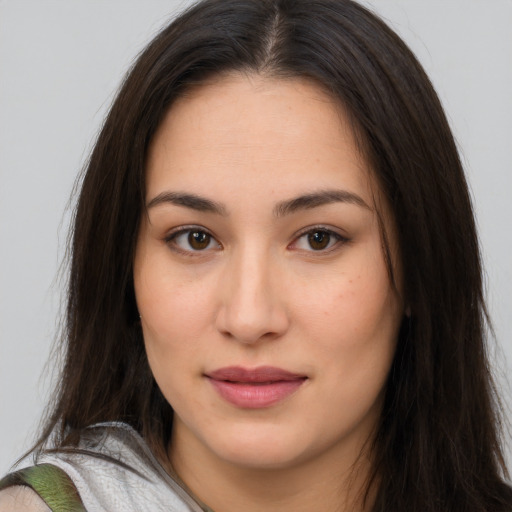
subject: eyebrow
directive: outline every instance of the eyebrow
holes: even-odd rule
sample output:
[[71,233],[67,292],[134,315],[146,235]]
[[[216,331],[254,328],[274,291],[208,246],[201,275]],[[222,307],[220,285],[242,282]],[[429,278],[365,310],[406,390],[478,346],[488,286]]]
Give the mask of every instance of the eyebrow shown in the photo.
[[149,209],[159,205],[168,203],[192,209],[198,211],[212,213],[224,216],[227,216],[227,211],[224,205],[215,201],[194,194],[175,192],[163,192],[154,197],[147,205],[147,209]]
[[274,208],[274,215],[278,217],[285,216],[300,210],[310,209],[325,205],[339,202],[353,204],[364,208],[373,211],[371,207],[357,194],[344,190],[324,190],[307,194],[288,200],[278,203]]
[[[357,194],[344,190],[324,190],[307,194],[277,203],[273,210],[274,217],[282,217],[301,210],[311,209],[325,205],[339,202],[353,204],[364,208],[370,211],[374,210]],[[212,213],[224,216],[228,215],[227,209],[223,204],[195,194],[167,191],[159,194],[150,201],[147,205],[147,210],[162,204],[172,204],[203,212]]]

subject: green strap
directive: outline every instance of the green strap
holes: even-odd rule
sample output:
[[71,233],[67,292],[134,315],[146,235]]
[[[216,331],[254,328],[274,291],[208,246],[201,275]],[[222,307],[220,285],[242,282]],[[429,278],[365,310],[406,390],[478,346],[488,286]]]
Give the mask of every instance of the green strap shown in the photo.
[[42,464],[22,469],[14,473],[9,474],[0,481],[0,491],[10,486],[21,485],[30,487],[37,493],[53,512],[87,512],[81,500],[78,492],[73,482],[65,472],[56,466],[49,464]]

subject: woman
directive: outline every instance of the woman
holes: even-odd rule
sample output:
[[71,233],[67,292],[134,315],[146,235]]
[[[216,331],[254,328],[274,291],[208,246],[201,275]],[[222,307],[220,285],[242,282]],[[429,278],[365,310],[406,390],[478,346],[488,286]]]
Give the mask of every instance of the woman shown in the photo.
[[496,398],[484,351],[485,320],[479,252],[469,195],[453,138],[438,100],[424,72],[402,41],[371,13],[352,1],[208,1],[198,3],[161,32],[141,55],[126,80],[110,112],[92,154],[82,186],[74,225],[66,336],[67,357],[53,410],[37,446],[37,466],[10,475],[3,481],[2,510],[38,510],[37,492],[53,510],[397,510],[512,510],[512,500],[499,440]]

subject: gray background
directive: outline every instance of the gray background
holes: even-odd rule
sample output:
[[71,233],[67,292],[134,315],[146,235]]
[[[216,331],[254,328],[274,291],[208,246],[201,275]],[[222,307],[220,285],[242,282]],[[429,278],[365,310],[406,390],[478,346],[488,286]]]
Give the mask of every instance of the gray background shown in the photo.
[[[62,281],[56,275],[64,253],[72,185],[85,160],[113,95],[133,57],[171,15],[187,5],[188,1],[132,0],[99,1],[89,0],[0,0],[0,441],[0,475],[30,444],[55,374],[46,363],[56,330]],[[364,2],[373,6],[405,39],[428,71],[447,111],[463,157],[473,193],[486,266],[489,305],[495,324],[499,348],[492,351],[510,412],[510,385],[505,383],[512,361],[512,238],[511,173],[512,112],[512,0],[373,0]],[[507,448],[508,459],[512,463],[512,450]]]

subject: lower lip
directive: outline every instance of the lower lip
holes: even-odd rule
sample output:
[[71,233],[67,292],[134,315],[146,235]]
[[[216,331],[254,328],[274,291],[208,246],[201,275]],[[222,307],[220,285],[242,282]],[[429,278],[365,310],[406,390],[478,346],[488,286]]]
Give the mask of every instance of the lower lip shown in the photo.
[[278,381],[267,383],[243,383],[219,380],[209,378],[210,382],[223,399],[236,406],[241,408],[254,409],[269,407],[282,401],[297,391],[306,379],[296,379],[284,381]]

